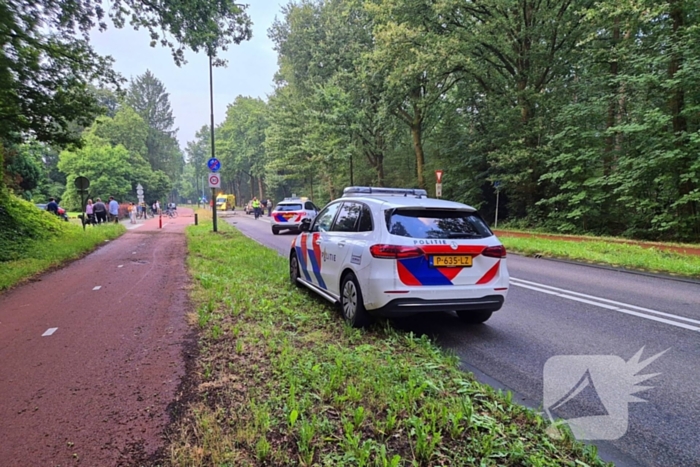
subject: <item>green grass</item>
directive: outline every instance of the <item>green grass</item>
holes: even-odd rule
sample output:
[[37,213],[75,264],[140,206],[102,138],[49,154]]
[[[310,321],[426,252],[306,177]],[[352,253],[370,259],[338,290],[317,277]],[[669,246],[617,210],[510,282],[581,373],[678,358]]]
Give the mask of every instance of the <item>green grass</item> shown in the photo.
[[504,235],[499,238],[509,251],[531,256],[537,255],[581,261],[639,270],[700,278],[700,256],[685,255],[656,248],[646,248],[636,245],[603,241],[575,241],[540,238],[508,237]]
[[15,254],[12,260],[0,262],[0,291],[9,288],[23,280],[70,260],[78,258],[93,249],[98,245],[108,239],[114,239],[126,231],[123,226],[110,224],[88,229],[84,232],[79,224],[62,222],[61,229],[46,239],[32,239],[22,242],[20,251]]
[[421,466],[444,465],[518,466],[603,466],[593,447],[573,442],[568,432],[556,439],[546,434],[547,423],[531,411],[512,403],[509,394],[498,393],[459,370],[457,358],[443,352],[427,338],[398,332],[383,322],[364,332],[345,326],[333,306],[288,283],[287,261],[221,222],[219,234],[211,233],[211,224],[202,218],[202,225],[188,227],[189,269],[193,278],[191,323],[199,329],[199,347],[193,393],[170,434],[168,465],[189,466],[317,465],[322,466]]

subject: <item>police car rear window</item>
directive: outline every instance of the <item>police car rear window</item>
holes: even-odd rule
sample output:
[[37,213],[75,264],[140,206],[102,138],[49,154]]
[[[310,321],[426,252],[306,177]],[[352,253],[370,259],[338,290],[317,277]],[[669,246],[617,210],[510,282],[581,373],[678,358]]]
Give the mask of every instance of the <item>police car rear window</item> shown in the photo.
[[386,211],[387,228],[391,234],[406,237],[424,239],[458,239],[485,238],[493,235],[489,228],[478,213],[452,210],[395,209]]
[[285,212],[292,211],[297,211],[302,210],[302,205],[300,204],[279,204],[275,209],[275,211]]

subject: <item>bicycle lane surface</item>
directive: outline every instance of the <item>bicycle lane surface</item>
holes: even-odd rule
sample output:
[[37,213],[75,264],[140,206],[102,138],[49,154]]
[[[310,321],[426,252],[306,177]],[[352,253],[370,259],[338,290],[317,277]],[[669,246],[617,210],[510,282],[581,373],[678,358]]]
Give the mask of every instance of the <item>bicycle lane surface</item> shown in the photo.
[[119,238],[106,244],[84,258],[0,296],[0,462],[0,466],[15,466],[120,465],[134,465],[152,457],[163,444],[163,431],[170,420],[167,406],[177,398],[187,359],[194,350],[194,343],[189,339],[186,317],[188,313],[185,226],[193,222],[192,210],[183,209],[178,219],[163,219],[163,228],[159,230],[157,218],[127,226],[130,230]]

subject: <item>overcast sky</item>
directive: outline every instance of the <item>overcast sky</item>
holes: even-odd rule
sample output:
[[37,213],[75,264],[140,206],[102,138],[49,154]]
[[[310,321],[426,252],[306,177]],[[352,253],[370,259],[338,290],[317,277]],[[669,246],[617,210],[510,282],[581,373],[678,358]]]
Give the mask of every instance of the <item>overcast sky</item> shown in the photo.
[[[174,63],[169,49],[161,47],[151,48],[148,34],[142,30],[137,32],[127,27],[120,30],[112,27],[105,33],[94,32],[92,42],[96,51],[103,55],[111,55],[115,60],[115,69],[128,79],[141,74],[150,69],[164,84],[169,93],[180,145],[183,149],[187,142],[194,139],[195,132],[210,121],[208,58],[202,54],[185,53],[188,63],[178,68]],[[214,116],[216,126],[223,121],[227,105],[233,102],[237,95],[265,98],[273,92],[273,76],[277,68],[277,57],[267,33],[276,16],[281,17],[281,2],[277,0],[258,0],[249,6],[248,12],[253,22],[253,39],[232,47],[220,57],[228,60],[228,68],[214,68]]]

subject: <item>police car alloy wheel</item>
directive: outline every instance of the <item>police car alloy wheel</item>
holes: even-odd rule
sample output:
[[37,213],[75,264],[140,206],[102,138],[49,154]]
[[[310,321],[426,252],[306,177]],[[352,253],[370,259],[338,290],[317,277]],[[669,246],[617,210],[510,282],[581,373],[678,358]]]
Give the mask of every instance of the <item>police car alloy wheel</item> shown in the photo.
[[356,278],[353,273],[349,273],[344,276],[341,288],[341,297],[340,304],[342,313],[345,320],[353,327],[360,328],[369,325],[371,321],[370,317],[365,309],[361,291]]
[[290,276],[290,280],[292,284],[298,287],[301,287],[301,284],[296,280],[300,277],[299,272],[299,264],[297,256],[295,252],[290,253],[290,262],[289,266]]

